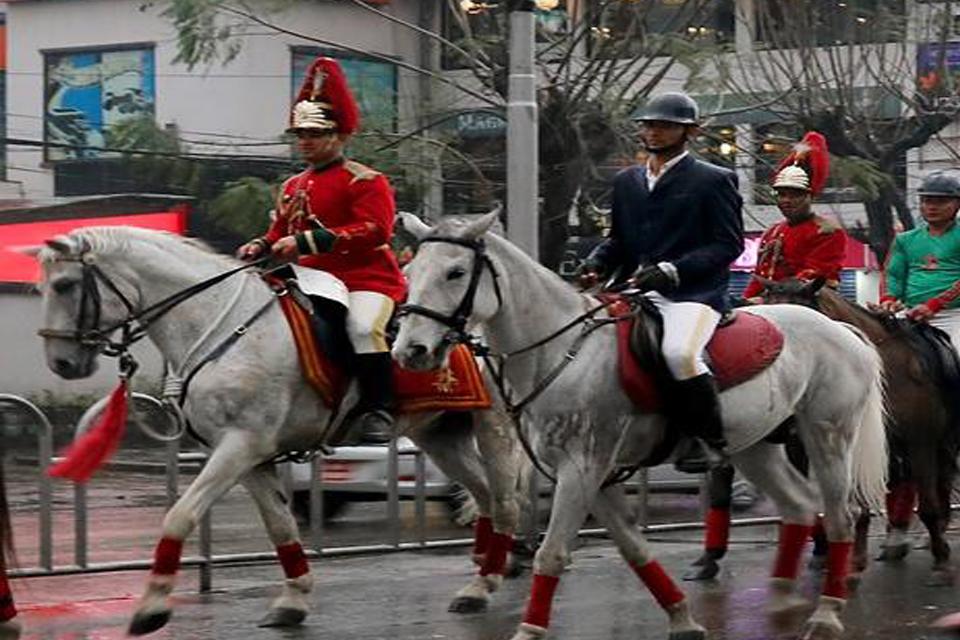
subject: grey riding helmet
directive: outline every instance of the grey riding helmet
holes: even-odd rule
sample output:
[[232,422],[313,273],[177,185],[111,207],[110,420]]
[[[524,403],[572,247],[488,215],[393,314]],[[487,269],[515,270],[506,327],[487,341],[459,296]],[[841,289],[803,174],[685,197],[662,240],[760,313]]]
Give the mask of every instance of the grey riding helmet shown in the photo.
[[681,92],[667,92],[654,97],[643,107],[638,118],[639,121],[661,121],[689,125],[696,125],[699,121],[699,108],[696,102],[686,94]]
[[924,178],[918,190],[919,196],[930,196],[939,197],[960,198],[960,177],[942,170],[932,172]]

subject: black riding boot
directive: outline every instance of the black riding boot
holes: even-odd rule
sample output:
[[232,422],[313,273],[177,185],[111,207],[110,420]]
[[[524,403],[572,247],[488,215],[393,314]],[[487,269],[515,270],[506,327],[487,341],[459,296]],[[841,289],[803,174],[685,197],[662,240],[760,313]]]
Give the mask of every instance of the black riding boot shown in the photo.
[[373,444],[380,445],[388,443],[393,436],[394,422],[391,412],[393,407],[392,360],[389,352],[379,353],[356,354],[354,362],[354,370],[359,389],[360,397],[359,403],[353,413],[351,424],[342,444]]
[[[678,427],[683,429],[690,437],[679,445],[675,466],[680,471],[690,473],[703,473],[708,469],[724,461],[723,450],[727,444],[723,434],[723,426],[718,392],[714,377],[709,374],[703,374],[694,378],[674,383],[673,396],[674,403],[673,416]],[[701,442],[707,445],[706,449]]]

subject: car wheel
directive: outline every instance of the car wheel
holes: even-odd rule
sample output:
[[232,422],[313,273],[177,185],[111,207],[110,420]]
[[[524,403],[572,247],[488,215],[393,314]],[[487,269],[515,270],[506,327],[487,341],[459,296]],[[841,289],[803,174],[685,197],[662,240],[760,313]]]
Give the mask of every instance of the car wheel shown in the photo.
[[[323,495],[323,516],[325,522],[334,518],[341,514],[345,509],[349,503],[345,497],[334,495]],[[310,504],[310,495],[309,491],[296,491],[293,495],[292,508],[294,515],[300,520],[304,522],[309,522]]]

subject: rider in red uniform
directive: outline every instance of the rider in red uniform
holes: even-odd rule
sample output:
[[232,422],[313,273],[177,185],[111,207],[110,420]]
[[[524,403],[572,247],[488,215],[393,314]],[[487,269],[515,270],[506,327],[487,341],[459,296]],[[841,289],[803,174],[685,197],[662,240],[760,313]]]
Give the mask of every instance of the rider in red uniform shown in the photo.
[[392,189],[386,177],[374,169],[343,157],[344,146],[359,127],[359,110],[337,61],[319,57],[309,68],[292,111],[288,131],[297,137],[299,152],[311,166],[285,182],[278,199],[273,222],[266,234],[245,244],[238,253],[241,258],[252,260],[268,250],[282,260],[296,261],[300,266],[326,271],[343,281],[349,292],[349,310],[345,324],[356,356],[353,367],[361,396],[351,431],[364,443],[386,443],[392,435],[392,363],[385,331],[395,306],[406,294],[406,283],[390,247],[395,221],[395,206]]
[[823,277],[829,286],[838,287],[840,270],[844,256],[847,236],[843,229],[833,220],[814,213],[811,208],[812,199],[821,191],[827,175],[826,167],[827,157],[826,142],[820,134],[813,132],[807,134],[788,159],[788,163],[777,172],[773,185],[777,193],[778,206],[785,219],[767,230],[762,236],[754,276],[742,294],[747,299],[757,298],[763,290],[763,284],[758,278],[776,281],[792,278],[809,280]]

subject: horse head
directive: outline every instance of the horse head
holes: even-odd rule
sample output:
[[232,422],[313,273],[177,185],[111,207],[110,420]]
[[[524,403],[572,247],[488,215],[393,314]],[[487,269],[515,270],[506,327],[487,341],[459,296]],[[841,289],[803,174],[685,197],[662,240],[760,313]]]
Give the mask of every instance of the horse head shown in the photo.
[[777,281],[760,278],[759,281],[764,287],[760,294],[764,302],[770,304],[798,304],[814,308],[818,308],[818,296],[821,290],[827,282],[825,278],[819,277],[812,280],[789,279]]
[[54,373],[66,379],[87,378],[97,370],[97,357],[108,344],[106,330],[120,322],[131,309],[129,298],[135,294],[126,283],[107,276],[100,266],[103,258],[94,248],[91,234],[86,230],[56,237],[46,242],[46,246],[38,255],[44,273],[41,282],[43,328],[38,333],[43,338],[47,365]]
[[404,367],[416,370],[436,369],[444,364],[452,346],[465,338],[469,329],[487,320],[497,312],[500,302],[495,270],[486,251],[485,235],[498,220],[498,208],[474,220],[448,218],[431,227],[409,215],[402,217],[405,228],[421,241],[417,253],[405,270],[409,286],[408,303],[401,308],[400,329],[393,348],[393,355]]

